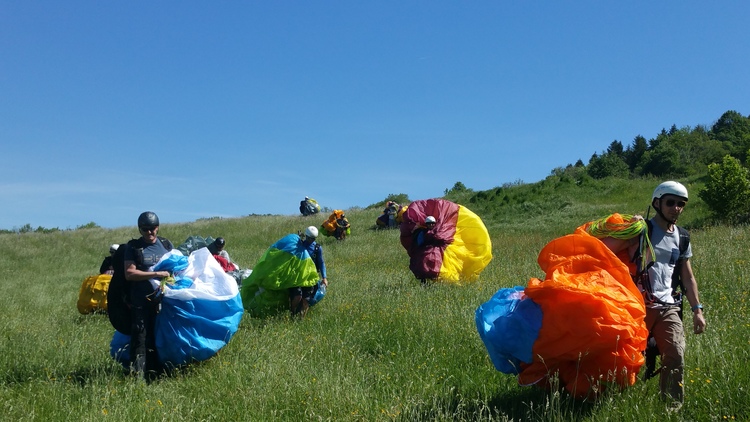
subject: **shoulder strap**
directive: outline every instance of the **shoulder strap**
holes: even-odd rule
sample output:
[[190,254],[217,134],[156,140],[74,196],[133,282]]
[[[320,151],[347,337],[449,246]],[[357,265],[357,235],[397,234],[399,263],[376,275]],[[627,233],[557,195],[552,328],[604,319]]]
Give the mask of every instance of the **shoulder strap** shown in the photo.
[[[132,239],[126,243],[127,245],[135,250],[135,261],[136,267],[141,267],[144,261],[143,252],[144,247],[143,242],[141,237],[137,239]],[[174,248],[172,244],[168,239],[157,236],[158,240],[162,243],[162,246],[170,252]]]
[[316,242],[314,249],[314,251],[312,257],[313,261],[316,261],[318,258],[320,251],[321,245]]
[[[672,289],[678,289],[684,292],[684,287],[682,282],[681,275],[682,266],[686,259],[679,258],[676,263],[675,266],[672,279]],[[679,251],[681,256],[686,252],[689,245],[690,239],[690,235],[688,231],[680,226],[676,226],[678,231],[679,237]]]
[[646,219],[647,227],[647,235],[648,239],[649,247],[653,248],[653,223],[650,219]]
[[136,267],[141,267],[144,261],[143,254],[143,246],[141,238],[136,239],[132,239],[127,242],[128,247],[132,248],[135,252],[135,261]]
[[690,233],[685,229],[679,226],[677,226],[677,227],[679,234],[679,247],[680,253],[681,255],[685,253],[686,252],[690,242]]
[[158,236],[157,237],[160,241],[164,247],[168,251],[172,251],[170,250],[174,249],[173,244],[168,239]]

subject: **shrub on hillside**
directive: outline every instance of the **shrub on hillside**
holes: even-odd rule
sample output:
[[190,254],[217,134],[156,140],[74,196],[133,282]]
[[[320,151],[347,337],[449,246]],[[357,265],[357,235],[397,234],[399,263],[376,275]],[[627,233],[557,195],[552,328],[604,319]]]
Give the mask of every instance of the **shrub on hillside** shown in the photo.
[[740,221],[747,220],[750,209],[748,202],[750,198],[750,176],[747,168],[743,167],[739,160],[729,155],[725,155],[721,163],[715,163],[708,166],[708,180],[704,189],[699,192],[699,197],[704,201],[719,220],[728,221]]

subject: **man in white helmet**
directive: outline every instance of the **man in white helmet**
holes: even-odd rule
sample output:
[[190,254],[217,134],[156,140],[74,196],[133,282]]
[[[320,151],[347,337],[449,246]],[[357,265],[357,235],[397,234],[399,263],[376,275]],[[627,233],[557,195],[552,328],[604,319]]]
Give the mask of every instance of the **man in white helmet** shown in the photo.
[[[319,232],[315,226],[310,226],[305,229],[304,234],[301,236],[303,244],[312,258],[320,277],[320,284],[327,287],[328,283],[322,247],[316,242]],[[289,289],[290,308],[292,315],[297,315],[304,317],[310,305],[310,302],[315,295],[317,286],[309,287],[294,287]]]
[[697,284],[689,260],[692,254],[687,231],[675,225],[688,201],[688,192],[684,185],[674,181],[667,181],[657,186],[653,193],[651,205],[657,213],[649,222],[649,235],[655,255],[654,263],[648,269],[648,279],[642,283],[646,305],[646,317],[645,322],[661,356],[662,367],[659,372],[661,396],[670,403],[671,409],[679,409],[684,399],[684,385],[683,378],[684,366],[685,336],[681,314],[681,303],[683,299],[675,290],[673,279],[682,284],[684,295],[688,302],[692,313],[693,333],[702,334],[707,326],[702,310]]

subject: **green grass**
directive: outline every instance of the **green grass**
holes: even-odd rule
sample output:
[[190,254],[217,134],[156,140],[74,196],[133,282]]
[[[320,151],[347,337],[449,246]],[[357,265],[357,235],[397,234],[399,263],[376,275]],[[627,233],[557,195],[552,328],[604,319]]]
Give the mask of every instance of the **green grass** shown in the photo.
[[[286,420],[420,421],[493,420],[595,421],[606,420],[746,420],[750,383],[750,316],[748,292],[750,229],[702,224],[702,205],[696,200],[686,212],[685,224],[692,227],[693,263],[706,309],[709,330],[703,336],[687,335],[686,402],[681,415],[668,415],[658,397],[657,381],[640,382],[622,392],[610,391],[596,401],[574,401],[565,394],[518,386],[514,377],[495,371],[474,326],[474,311],[500,288],[526,284],[529,278],[544,276],[536,264],[537,253],[550,239],[569,232],[584,222],[612,212],[643,213],[653,182],[648,180],[579,187],[553,183],[521,186],[510,192],[511,200],[492,190],[479,199],[472,191],[454,199],[482,216],[491,234],[494,258],[477,282],[461,286],[437,285],[424,289],[408,270],[408,257],[399,243],[398,231],[372,231],[380,206],[346,211],[354,232],[344,243],[322,237],[330,283],[329,295],[300,322],[283,315],[262,320],[245,315],[236,336],[217,356],[147,386],[126,374],[108,355],[113,331],[105,315],[79,315],[75,306],[82,279],[96,272],[109,244],[138,236],[135,227],[109,230],[95,228],[61,232],[0,235],[0,310],[0,418],[7,420],[167,420],[171,421]],[[190,235],[224,236],[234,261],[251,268],[270,245],[284,235],[322,222],[325,216],[254,216],[235,219],[210,219],[161,227],[160,234],[179,244]]]

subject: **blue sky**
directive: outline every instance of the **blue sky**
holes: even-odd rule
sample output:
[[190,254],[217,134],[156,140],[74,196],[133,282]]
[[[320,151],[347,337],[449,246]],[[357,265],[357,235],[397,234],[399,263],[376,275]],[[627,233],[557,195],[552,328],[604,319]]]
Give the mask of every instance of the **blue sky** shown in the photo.
[[153,209],[164,223],[190,222],[203,217],[237,217],[252,214],[297,214],[298,201],[308,194],[330,209],[370,206],[391,194],[406,193],[412,200],[439,197],[458,181],[475,190],[491,189],[509,182],[542,180],[553,170],[605,150],[614,139],[628,146],[637,134],[651,139],[663,128],[713,124],[726,110],[750,114],[750,36],[750,3],[743,1],[708,2],[696,1],[536,1],[388,1],[366,2],[336,1],[0,1],[0,229],[25,226],[68,229],[92,222],[104,227],[134,226],[139,212]]

